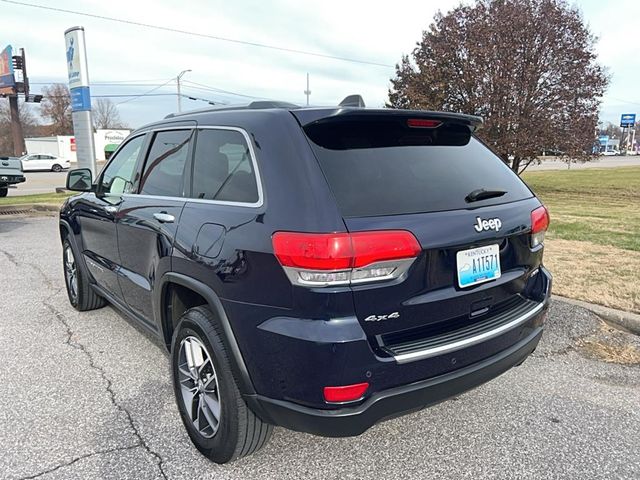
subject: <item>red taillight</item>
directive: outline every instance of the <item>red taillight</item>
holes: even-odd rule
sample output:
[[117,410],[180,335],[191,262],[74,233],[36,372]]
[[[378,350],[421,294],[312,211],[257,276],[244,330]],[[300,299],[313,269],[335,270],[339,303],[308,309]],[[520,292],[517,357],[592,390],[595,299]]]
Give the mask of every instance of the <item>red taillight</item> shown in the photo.
[[356,384],[343,386],[324,387],[324,398],[326,402],[335,403],[341,403],[355,401],[362,398],[369,386],[369,383],[365,382]]
[[547,209],[543,206],[541,206],[531,212],[531,216],[532,232],[534,234],[542,231],[546,231],[548,227],[549,223],[549,217]]
[[399,230],[347,233],[336,233],[324,234],[289,232],[278,232],[273,235],[273,243],[274,253],[290,278],[296,284],[312,286],[347,284],[355,282],[364,282],[384,280],[396,278],[406,271],[422,248],[411,232]]
[[531,212],[531,246],[536,247],[543,243],[546,230],[548,229],[549,223],[549,215],[547,210],[544,206],[540,206]]
[[430,119],[407,119],[407,125],[412,128],[435,128],[441,125],[441,121]]
[[375,262],[408,258],[416,257],[421,249],[415,237],[409,231],[374,231],[372,232],[359,232],[351,234],[354,255],[353,266],[357,268],[369,265]]
[[276,232],[272,239],[275,254],[282,265],[288,267],[301,268],[317,270],[337,270],[350,268],[352,264],[353,252],[350,235],[346,233],[316,234],[286,232]]

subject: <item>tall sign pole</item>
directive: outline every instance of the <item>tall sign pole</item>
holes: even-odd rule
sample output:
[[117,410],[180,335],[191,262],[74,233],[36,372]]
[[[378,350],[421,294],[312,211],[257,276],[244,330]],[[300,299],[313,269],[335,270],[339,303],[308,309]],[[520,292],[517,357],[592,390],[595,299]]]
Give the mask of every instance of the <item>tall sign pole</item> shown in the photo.
[[95,179],[96,171],[95,149],[91,113],[91,102],[84,28],[77,26],[65,31],[66,55],[68,70],[69,86],[71,98],[72,115],[77,155],[78,168],[86,168],[90,169]]
[[[25,145],[22,127],[19,116],[18,91],[17,84],[14,71],[15,67],[14,62],[18,61],[17,69],[23,69],[24,53],[19,57],[14,57],[12,53],[13,51],[11,45],[7,45],[0,53],[0,95],[8,97],[9,101],[11,124],[11,130],[14,156],[22,156],[25,152]],[[24,85],[28,85],[25,80]]]

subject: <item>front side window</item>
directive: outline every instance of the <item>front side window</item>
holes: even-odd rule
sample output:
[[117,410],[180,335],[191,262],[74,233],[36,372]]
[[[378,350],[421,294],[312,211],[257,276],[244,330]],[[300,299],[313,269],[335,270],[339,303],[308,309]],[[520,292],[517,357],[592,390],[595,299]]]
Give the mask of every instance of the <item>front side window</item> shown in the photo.
[[106,168],[102,176],[98,191],[103,194],[118,194],[129,193],[132,191],[136,164],[144,139],[145,135],[141,135],[132,139],[128,142],[120,149]]
[[176,130],[174,131],[163,131],[156,133],[146,161],[140,184],[140,194],[174,197],[183,197],[183,175],[187,161],[191,130]]
[[192,190],[192,198],[245,203],[256,203],[259,198],[257,182],[250,151],[244,136],[239,132],[234,130],[212,129],[200,129],[197,136],[194,156]]

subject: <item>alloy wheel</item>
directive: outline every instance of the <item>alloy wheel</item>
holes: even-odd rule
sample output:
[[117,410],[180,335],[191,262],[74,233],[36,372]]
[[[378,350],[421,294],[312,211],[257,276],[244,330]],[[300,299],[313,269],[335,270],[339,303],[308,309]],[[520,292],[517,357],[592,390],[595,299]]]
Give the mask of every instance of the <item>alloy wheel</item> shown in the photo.
[[69,294],[74,301],[77,299],[78,291],[77,269],[77,265],[75,259],[71,246],[67,245],[64,251],[64,266],[65,278],[68,288]]
[[178,359],[178,373],[180,388],[185,409],[194,427],[204,438],[212,438],[216,433],[220,424],[221,408],[221,402],[217,377],[211,356],[201,341],[196,336],[188,336],[181,341]]

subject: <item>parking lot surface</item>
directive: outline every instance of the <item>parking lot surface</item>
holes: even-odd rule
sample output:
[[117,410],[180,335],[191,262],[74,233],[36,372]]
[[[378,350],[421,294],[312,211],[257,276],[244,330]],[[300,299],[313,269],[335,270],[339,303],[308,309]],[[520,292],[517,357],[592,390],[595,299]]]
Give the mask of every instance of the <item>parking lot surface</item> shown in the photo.
[[53,193],[57,187],[65,187],[67,172],[35,172],[29,171],[24,173],[26,180],[25,182],[12,186],[8,192],[8,196],[16,196],[47,193]]
[[162,479],[218,478],[223,479],[281,478],[356,479],[369,477],[439,479],[640,478],[640,366],[637,361],[638,338],[611,328],[584,310],[556,301],[552,305],[544,338],[536,352],[521,366],[472,391],[431,408],[377,425],[358,438],[326,439],[277,428],[268,446],[253,456],[222,467],[209,462],[193,448],[180,421],[174,402],[166,354],[160,346],[110,307],[79,314],[68,305],[63,281],[57,219],[50,217],[0,218],[0,307],[3,314],[0,331],[0,478],[15,479],[97,478]]

